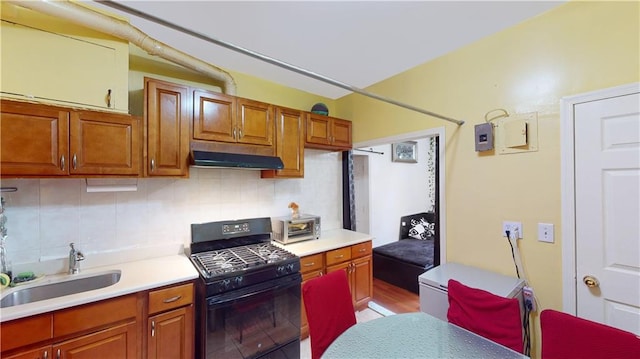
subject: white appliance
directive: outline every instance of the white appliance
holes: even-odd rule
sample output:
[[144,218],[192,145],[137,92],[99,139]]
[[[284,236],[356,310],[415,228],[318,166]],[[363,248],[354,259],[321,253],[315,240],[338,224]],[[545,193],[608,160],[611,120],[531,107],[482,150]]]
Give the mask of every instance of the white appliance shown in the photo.
[[522,304],[523,300],[522,291],[524,284],[524,280],[461,264],[455,263],[445,263],[426,272],[418,277],[419,284],[419,288],[420,310],[447,322],[448,298],[447,284],[449,279],[454,279],[470,287],[481,289],[500,296],[508,298],[516,298],[520,301],[521,313],[524,313]]

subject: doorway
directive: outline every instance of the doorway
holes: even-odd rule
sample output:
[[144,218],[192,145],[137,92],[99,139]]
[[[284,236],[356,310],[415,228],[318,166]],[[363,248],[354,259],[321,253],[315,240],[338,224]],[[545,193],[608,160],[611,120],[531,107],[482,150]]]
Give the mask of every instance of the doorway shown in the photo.
[[[371,173],[370,161],[375,160],[372,156],[382,156],[391,158],[390,148],[392,143],[410,141],[427,142],[427,138],[437,138],[437,143],[435,155],[435,183],[431,184],[435,193],[435,203],[434,210],[436,214],[438,242],[435,247],[434,262],[438,264],[446,262],[446,240],[444,192],[444,168],[445,164],[444,153],[445,146],[444,127],[421,131],[354,144],[353,148],[365,149],[384,145],[385,150],[375,151],[380,153],[372,153],[363,155],[354,150],[353,162],[355,209],[355,215],[356,230],[374,235],[374,247],[394,241],[398,239],[399,222],[400,216],[396,218],[384,218],[384,214],[380,214],[380,197],[387,196],[374,181],[381,181],[388,180],[389,173]],[[385,233],[391,233],[381,238],[379,233],[371,233],[375,223],[378,228],[382,221],[390,228]],[[428,158],[419,158],[418,163],[425,172]],[[382,200],[387,205],[392,206],[396,199],[388,197]],[[419,183],[426,193],[428,185],[426,180]],[[426,205],[420,207],[414,212],[427,211]],[[397,185],[394,183],[386,183],[390,186]],[[376,201],[371,200],[376,195]],[[414,164],[402,164],[410,166]],[[422,198],[422,194],[416,197]],[[412,213],[401,213],[407,215]]]
[[636,219],[640,217],[640,122],[640,84],[633,84],[569,97],[562,99],[562,157],[563,299],[563,310],[578,316],[635,333],[640,335],[640,300],[637,294],[640,290],[640,228]]

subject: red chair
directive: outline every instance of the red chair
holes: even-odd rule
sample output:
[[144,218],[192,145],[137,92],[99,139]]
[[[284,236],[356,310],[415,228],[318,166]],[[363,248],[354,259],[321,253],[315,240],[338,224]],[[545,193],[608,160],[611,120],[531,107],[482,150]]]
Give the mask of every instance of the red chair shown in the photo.
[[308,281],[303,285],[302,292],[308,323],[312,355],[312,359],[319,359],[329,345],[341,334],[347,329],[356,323],[356,319],[346,272],[345,270],[338,270]]
[[566,358],[615,359],[640,358],[640,338],[634,334],[606,325],[581,318],[565,313],[545,308],[540,315],[541,331],[542,335],[541,354],[541,359]]
[[520,304],[516,298],[505,298],[480,289],[469,287],[451,278],[448,282],[448,294],[449,306],[447,314],[448,321],[459,326],[520,353],[523,353],[523,336],[521,319]]

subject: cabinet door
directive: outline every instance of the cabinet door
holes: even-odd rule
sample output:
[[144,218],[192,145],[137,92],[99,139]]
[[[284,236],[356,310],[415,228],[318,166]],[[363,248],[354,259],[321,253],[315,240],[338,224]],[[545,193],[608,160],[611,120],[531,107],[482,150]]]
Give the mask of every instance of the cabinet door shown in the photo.
[[34,349],[32,349],[16,353],[12,355],[8,356],[2,355],[2,358],[7,359],[53,359],[52,351],[52,347],[49,345]]
[[147,129],[147,154],[145,158],[145,175],[152,176],[186,176],[188,169],[189,143],[190,139],[189,126],[189,94],[188,87],[151,79],[145,77],[145,113]]
[[273,138],[274,125],[273,120],[273,113],[272,105],[265,103],[247,99],[238,98],[237,103],[238,111],[236,125],[237,123],[238,133],[237,140],[239,143],[260,145],[269,146],[273,146],[274,143]]
[[282,159],[285,167],[281,170],[265,170],[261,173],[262,178],[272,178],[276,177],[287,178],[300,178],[304,177],[304,120],[302,111],[277,107],[275,108],[276,127],[276,155]]
[[331,129],[332,137],[332,145],[340,148],[347,149],[352,149],[352,123],[349,121],[334,118],[332,121],[332,131]]
[[175,359],[180,358],[187,359],[193,358],[194,343],[193,345],[194,335],[193,306],[184,307],[151,317],[148,320],[149,335],[148,340],[148,359],[159,358]]
[[2,35],[2,91],[8,95],[35,98],[39,101],[79,104],[85,107],[104,109],[117,109],[121,112],[128,112],[128,42],[68,21],[60,18],[10,4],[2,1],[2,21],[0,27]]
[[351,270],[352,284],[352,294],[356,309],[364,308],[372,297],[372,259],[371,255],[352,260]]
[[194,117],[193,122],[193,139],[198,140],[202,140],[235,143],[238,131],[235,124],[236,114],[236,105],[235,98],[224,94],[198,90],[194,91],[193,108]]
[[331,134],[330,117],[309,113],[307,118],[306,125],[306,143],[312,144],[327,145],[331,145]]
[[93,358],[135,358],[139,357],[137,350],[137,326],[135,322],[132,322],[116,326],[97,332],[76,338],[54,345],[53,346],[53,353],[56,355],[56,359]]
[[139,174],[141,157],[140,122],[138,118],[127,115],[83,111],[71,113],[70,138],[70,174],[106,175],[129,175],[134,176]]
[[0,170],[2,175],[39,175],[48,176],[67,175],[69,171],[68,144],[69,118],[69,112],[58,108],[27,103],[19,103],[7,101],[1,101],[0,128]]

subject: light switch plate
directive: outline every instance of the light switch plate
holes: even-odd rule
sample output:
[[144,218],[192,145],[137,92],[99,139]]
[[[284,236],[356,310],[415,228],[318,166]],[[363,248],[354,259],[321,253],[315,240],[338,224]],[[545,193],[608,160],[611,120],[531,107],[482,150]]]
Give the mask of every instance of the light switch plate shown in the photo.
[[542,242],[553,243],[554,243],[554,225],[549,223],[538,223],[538,240]]

